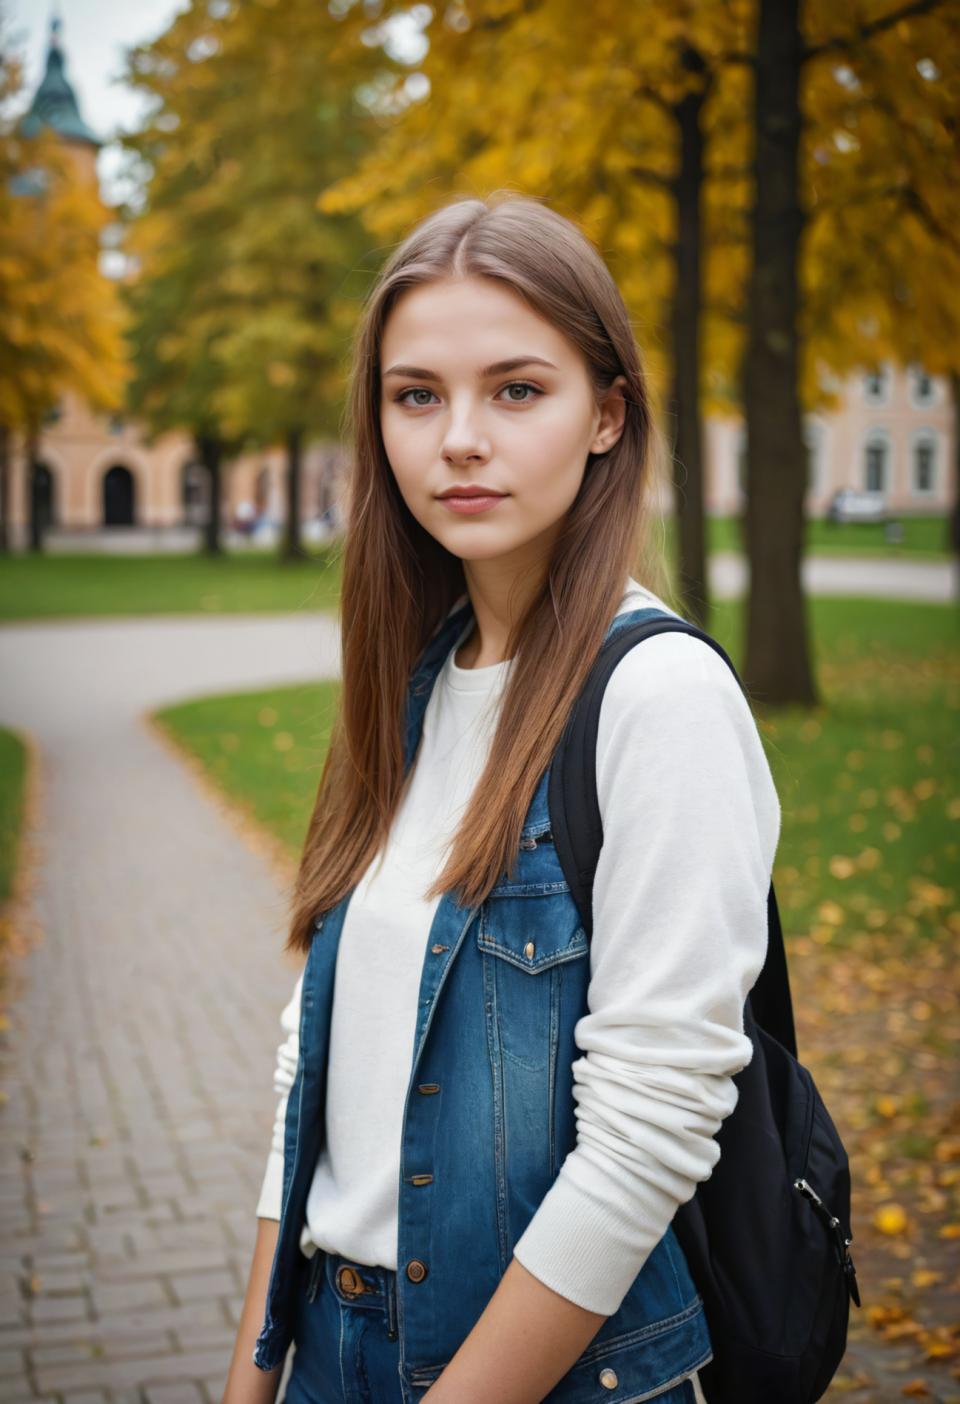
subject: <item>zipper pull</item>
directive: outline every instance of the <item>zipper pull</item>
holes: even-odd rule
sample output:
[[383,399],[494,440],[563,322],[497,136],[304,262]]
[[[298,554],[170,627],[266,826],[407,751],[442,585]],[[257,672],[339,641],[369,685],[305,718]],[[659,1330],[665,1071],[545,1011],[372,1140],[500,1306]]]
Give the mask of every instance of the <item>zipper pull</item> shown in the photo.
[[794,1182],[794,1187],[799,1190],[802,1195],[810,1200],[818,1206],[822,1210],[824,1210],[823,1202],[819,1195],[815,1192],[806,1179],[802,1178],[797,1178]]
[[844,1273],[849,1294],[859,1308],[861,1303],[854,1264],[848,1248],[853,1239],[844,1236],[839,1219],[831,1214],[820,1197],[805,1178],[796,1178],[793,1183],[795,1188],[816,1207],[817,1211],[825,1220],[834,1237],[839,1262]]

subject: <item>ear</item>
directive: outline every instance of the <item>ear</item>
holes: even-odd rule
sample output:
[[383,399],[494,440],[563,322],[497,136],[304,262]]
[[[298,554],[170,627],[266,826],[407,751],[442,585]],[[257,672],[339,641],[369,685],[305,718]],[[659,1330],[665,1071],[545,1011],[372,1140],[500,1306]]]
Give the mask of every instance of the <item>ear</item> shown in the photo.
[[626,406],[621,390],[626,386],[626,378],[619,374],[612,383],[600,404],[600,420],[593,440],[590,447],[590,452],[596,454],[604,453],[614,446],[622,434],[625,422]]

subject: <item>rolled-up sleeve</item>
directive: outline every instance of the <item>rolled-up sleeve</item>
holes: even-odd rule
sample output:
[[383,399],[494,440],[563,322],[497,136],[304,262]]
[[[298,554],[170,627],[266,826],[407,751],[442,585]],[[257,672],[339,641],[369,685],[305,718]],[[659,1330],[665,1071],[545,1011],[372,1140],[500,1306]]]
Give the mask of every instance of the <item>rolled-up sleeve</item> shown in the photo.
[[274,1091],[279,1098],[268,1157],[256,1211],[256,1217],[280,1220],[281,1214],[282,1183],[283,1179],[285,1118],[290,1090],[295,1078],[299,1054],[299,1035],[300,1005],[303,976],[302,971],[297,980],[290,1000],[281,1012],[280,1023],[285,1035],[278,1047],[273,1081]]
[[767,897],[781,823],[777,793],[751,709],[728,666],[707,644],[687,634],[652,637],[625,654],[611,674],[602,702],[597,745],[597,780],[604,839],[596,871],[587,1012],[574,1027],[579,1056],[573,1064],[577,1142],[515,1247],[516,1258],[545,1284],[585,1309],[613,1315],[678,1209],[710,1175],[721,1153],[715,1135],[738,1101],[733,1077],[751,1060],[752,1045],[743,1028],[743,1004],[763,965],[767,943]]

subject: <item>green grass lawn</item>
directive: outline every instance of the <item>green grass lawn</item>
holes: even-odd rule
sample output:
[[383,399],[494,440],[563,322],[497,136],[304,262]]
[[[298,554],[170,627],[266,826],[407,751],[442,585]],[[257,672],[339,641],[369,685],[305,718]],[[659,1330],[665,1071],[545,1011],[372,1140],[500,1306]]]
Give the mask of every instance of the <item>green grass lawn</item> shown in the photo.
[[[232,550],[213,560],[199,555],[162,554],[137,556],[47,553],[0,556],[0,620],[192,612],[196,613],[273,612],[335,609],[340,579],[339,547],[309,548],[292,564],[279,561],[274,550]],[[947,559],[945,519],[906,519],[903,545],[885,545],[882,528],[871,524],[836,526],[818,520],[807,524],[808,552],[914,559]],[[708,550],[739,550],[739,525],[735,518],[708,518]],[[672,519],[668,519],[663,539],[668,561],[674,560],[675,536]]]
[[[878,556],[887,559],[907,558],[946,559],[950,554],[946,517],[940,516],[899,518],[903,528],[903,540],[899,545],[885,541],[883,525],[875,523],[856,523],[834,524],[822,519],[811,519],[806,524],[805,546],[808,554],[825,554]],[[736,517],[709,517],[707,521],[708,550],[741,550],[740,525]]]
[[[960,812],[960,758],[956,724],[960,698],[960,632],[955,611],[950,607],[820,598],[810,604],[823,704],[815,709],[755,709],[780,797],[783,819],[774,878],[786,931],[844,945],[863,931],[887,930],[902,937],[906,948],[916,939],[960,934],[955,882]],[[223,789],[252,812],[297,857],[304,837],[336,706],[337,682],[199,700],[160,711],[157,718],[188,751],[196,755]],[[731,603],[717,610],[710,629],[738,664],[741,656],[740,607]]]
[[0,556],[0,620],[169,613],[280,612],[335,609],[340,587],[339,555],[334,547],[306,550],[300,560],[281,562],[273,551],[233,551],[212,559],[197,555],[124,555],[58,554]]
[[23,743],[15,733],[0,726],[0,902],[6,901],[11,892],[22,824],[27,751]]

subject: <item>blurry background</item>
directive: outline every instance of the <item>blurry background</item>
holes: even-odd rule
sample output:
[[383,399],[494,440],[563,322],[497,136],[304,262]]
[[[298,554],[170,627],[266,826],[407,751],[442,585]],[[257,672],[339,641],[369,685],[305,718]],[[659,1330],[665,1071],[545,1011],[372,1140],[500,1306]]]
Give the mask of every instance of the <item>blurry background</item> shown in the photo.
[[946,0],[688,0],[679,4],[501,0],[404,5],[353,0],[65,0],[49,14],[27,0],[0,0],[0,986],[4,1135],[0,1163],[0,1398],[168,1403],[218,1400],[246,1270],[272,1111],[272,1057],[295,970],[280,959],[287,897],[337,704],[337,603],[348,455],[341,433],[344,384],[356,314],[383,258],[418,218],[452,197],[511,190],[545,199],[593,238],[626,296],[673,454],[650,491],[651,532],[680,608],[724,643],[748,687],[781,798],[784,822],[774,875],[786,929],[800,1045],[852,1154],[855,1244],[864,1303],[830,1398],[960,1400],[956,1238],[960,1238],[960,1115],[956,1095],[960,464],[960,5]]

